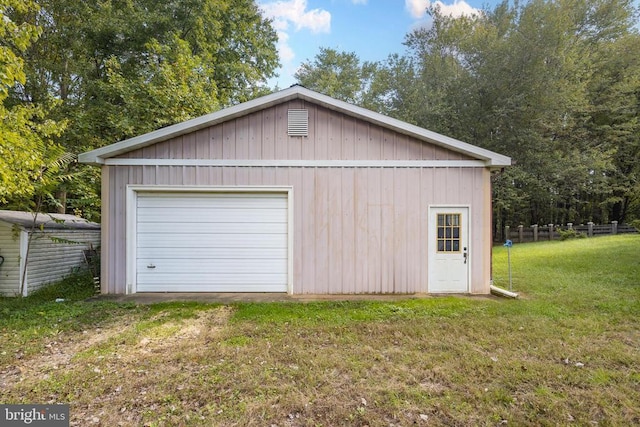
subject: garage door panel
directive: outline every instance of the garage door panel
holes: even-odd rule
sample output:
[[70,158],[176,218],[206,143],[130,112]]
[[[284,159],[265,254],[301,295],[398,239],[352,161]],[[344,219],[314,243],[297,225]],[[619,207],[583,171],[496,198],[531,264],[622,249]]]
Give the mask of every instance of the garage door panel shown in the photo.
[[239,286],[250,283],[267,285],[272,284],[286,284],[286,274],[274,274],[258,273],[254,274],[244,273],[237,274],[233,273],[215,273],[207,274],[167,273],[160,275],[155,275],[152,273],[139,273],[139,277],[147,280],[140,281],[145,284],[167,284],[171,283],[196,284],[208,284],[214,287],[220,283],[235,284]]
[[[220,283],[216,284],[215,291],[212,291],[209,283],[180,283],[153,284],[153,287],[143,285],[138,287],[138,292],[222,292],[227,293],[238,292],[238,285],[234,283]],[[286,284],[270,285],[247,283],[242,285],[242,292],[287,292],[287,288]]]
[[256,193],[139,193],[137,197],[136,224],[136,292],[286,292],[288,284],[288,203],[286,194]]
[[144,255],[150,259],[182,259],[207,260],[212,258],[219,259],[232,259],[243,258],[248,260],[267,259],[273,259],[286,260],[287,256],[287,247],[277,248],[215,248],[211,247],[201,248],[207,250],[193,251],[192,247],[178,248],[180,247],[172,247],[162,248],[156,247],[154,248],[144,248]]
[[286,200],[282,199],[281,195],[265,197],[249,197],[245,196],[239,197],[233,197],[231,194],[226,196],[212,197],[172,197],[169,199],[166,197],[150,198],[145,196],[144,199],[138,201],[138,207],[149,208],[166,208],[173,209],[183,207],[187,207],[191,209],[204,209],[214,207],[221,209],[237,208],[252,209],[282,209],[286,207]]
[[[167,218],[179,218],[181,222],[190,222],[201,223],[210,220],[217,222],[240,222],[238,223],[253,222],[261,223],[268,222],[283,222],[282,211],[273,209],[262,210],[252,209],[220,209],[216,208],[206,209],[191,209],[180,207],[181,208],[138,209],[138,223],[153,222],[166,222]],[[286,223],[286,216],[284,220]]]
[[169,191],[165,192],[144,192],[144,203],[159,199],[166,201],[168,199],[203,199],[207,200],[222,199],[226,200],[235,199],[249,199],[253,200],[264,199],[268,199],[283,200],[284,193],[278,192],[235,192],[231,191],[227,192],[198,192],[176,191],[174,192]]
[[[259,270],[261,274],[286,274],[286,259],[257,259],[253,260],[249,259],[218,259],[206,260],[206,262],[186,263],[185,260],[175,259],[166,259],[162,260],[152,259],[138,259],[137,268],[140,273],[145,273],[151,275],[160,275],[177,273],[190,274],[237,273],[245,273],[247,270],[247,264],[251,264],[251,268]],[[184,268],[188,265],[188,269]]]
[[166,222],[142,222],[138,224],[138,231],[139,235],[149,233],[177,234],[190,233],[206,234],[217,233],[225,234],[256,233],[285,234],[287,231],[287,224],[283,222],[260,223],[256,222],[241,223],[235,222],[210,222],[174,223]]
[[138,235],[138,244],[139,252],[138,256],[146,256],[144,251],[146,247],[153,248],[192,248],[194,249],[207,248],[279,248],[286,247],[287,243],[282,237],[282,235],[274,234],[199,234],[185,233],[181,235],[177,234],[142,234]]

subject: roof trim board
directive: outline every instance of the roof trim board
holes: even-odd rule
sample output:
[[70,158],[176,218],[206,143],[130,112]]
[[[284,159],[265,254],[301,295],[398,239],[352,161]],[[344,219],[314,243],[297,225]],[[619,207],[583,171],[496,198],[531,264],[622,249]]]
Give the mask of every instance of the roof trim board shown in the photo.
[[83,218],[68,214],[46,213],[35,213],[22,211],[0,210],[0,221],[19,226],[27,230],[34,228],[36,230],[74,230],[78,229],[87,230],[100,230],[100,224],[89,221]]
[[486,167],[498,168],[511,165],[511,158],[408,123],[344,102],[310,90],[298,85],[289,88],[196,118],[160,129],[81,154],[77,157],[80,162],[98,165],[106,164],[104,160],[135,150],[227,121],[292,100],[299,99],[317,104],[331,110],[345,114],[418,139],[422,141],[434,144],[466,155],[483,162]]
[[134,158],[109,158],[104,160],[104,164],[111,166],[205,166],[228,167],[296,167],[341,168],[356,167],[389,168],[402,167],[425,168],[472,167],[486,167],[485,163],[480,160],[280,160],[274,159],[254,160],[232,159],[156,159]]

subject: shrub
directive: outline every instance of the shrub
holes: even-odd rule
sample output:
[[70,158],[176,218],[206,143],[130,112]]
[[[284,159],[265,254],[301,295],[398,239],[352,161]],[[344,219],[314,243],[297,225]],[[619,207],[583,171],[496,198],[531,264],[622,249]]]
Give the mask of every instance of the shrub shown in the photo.
[[558,229],[557,231],[560,237],[560,240],[564,241],[565,240],[577,238],[585,238],[586,236],[585,234],[576,230],[572,228],[571,229],[561,230],[563,229]]

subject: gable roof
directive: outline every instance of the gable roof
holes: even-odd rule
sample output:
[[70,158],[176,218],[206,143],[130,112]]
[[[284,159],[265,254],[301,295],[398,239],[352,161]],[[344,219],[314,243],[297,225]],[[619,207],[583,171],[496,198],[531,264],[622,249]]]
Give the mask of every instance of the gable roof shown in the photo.
[[328,109],[377,125],[450,150],[464,154],[472,158],[483,161],[485,165],[494,168],[498,168],[511,165],[511,158],[414,125],[338,100],[305,88],[299,85],[294,85],[289,88],[196,118],[160,129],[81,154],[77,157],[80,162],[98,165],[104,164],[106,159],[205,128],[289,101],[299,99],[317,104]]
[[[79,229],[100,230],[100,224],[94,223],[80,217],[68,214],[46,213],[38,213],[35,222],[35,228],[45,230],[55,229],[62,230]],[[0,210],[0,221],[17,225],[26,229],[30,229],[34,224],[34,213],[30,212],[5,210]]]

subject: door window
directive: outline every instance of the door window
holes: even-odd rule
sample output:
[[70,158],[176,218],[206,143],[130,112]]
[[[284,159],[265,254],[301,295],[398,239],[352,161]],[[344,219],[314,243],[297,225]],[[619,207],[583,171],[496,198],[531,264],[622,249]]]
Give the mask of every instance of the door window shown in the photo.
[[460,252],[460,235],[461,213],[448,213],[446,214],[437,214],[437,252]]

